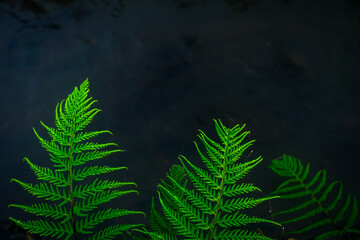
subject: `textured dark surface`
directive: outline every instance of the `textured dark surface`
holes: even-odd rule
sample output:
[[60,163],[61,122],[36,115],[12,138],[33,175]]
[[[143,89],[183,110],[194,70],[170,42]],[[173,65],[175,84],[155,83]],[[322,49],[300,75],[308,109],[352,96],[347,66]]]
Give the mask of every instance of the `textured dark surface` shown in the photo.
[[[201,129],[215,137],[211,118],[221,118],[226,124],[245,123],[256,141],[253,156],[263,155],[265,161],[248,177],[268,194],[281,180],[266,168],[270,160],[285,152],[300,157],[304,163],[310,162],[314,172],[323,168],[328,169],[329,180],[342,180],[347,191],[358,195],[360,167],[358,159],[360,126],[360,4],[356,0],[350,1],[179,1],[142,0],[136,1],[85,1],[78,1],[20,1],[0,1],[0,157],[0,181],[3,193],[0,202],[0,219],[6,221],[9,215],[21,218],[21,211],[6,208],[8,204],[34,200],[28,194],[10,181],[11,177],[34,182],[33,174],[22,159],[25,155],[36,164],[45,165],[49,162],[47,155],[37,142],[32,131],[33,126],[46,136],[38,120],[52,125],[55,105],[89,76],[91,95],[100,102],[96,105],[103,110],[94,121],[92,129],[110,129],[115,134],[105,139],[118,143],[127,152],[108,158],[110,164],[129,167],[129,171],[121,173],[120,178],[136,182],[141,195],[122,199],[112,204],[124,204],[125,208],[148,211],[151,197],[155,195],[157,183],[173,163],[178,163],[177,154],[187,155],[194,163],[198,162],[192,142],[196,137],[196,130]],[[264,206],[262,216],[266,216],[269,206]]]

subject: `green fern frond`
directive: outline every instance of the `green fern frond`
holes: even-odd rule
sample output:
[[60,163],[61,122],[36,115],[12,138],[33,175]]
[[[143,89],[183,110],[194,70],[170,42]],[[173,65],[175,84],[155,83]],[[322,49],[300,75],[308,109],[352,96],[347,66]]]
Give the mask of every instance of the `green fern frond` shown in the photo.
[[158,187],[159,204],[162,208],[162,214],[156,211],[153,201],[152,205],[151,220],[152,232],[146,232],[153,239],[204,239],[208,240],[217,239],[269,239],[269,238],[242,228],[252,223],[267,223],[278,224],[270,220],[251,216],[239,211],[254,207],[263,202],[278,197],[274,196],[258,199],[250,197],[242,198],[241,195],[262,190],[250,183],[242,183],[238,182],[252,169],[262,161],[261,156],[247,162],[242,153],[253,144],[254,140],[244,141],[250,132],[243,132],[245,125],[241,126],[237,125],[232,128],[225,127],[220,120],[214,120],[216,131],[220,140],[217,143],[200,130],[198,136],[204,147],[204,154],[196,142],[195,147],[205,168],[196,166],[184,156],[179,156],[182,167],[177,169],[181,174],[176,175],[172,169],[168,175],[168,181],[162,180]]
[[20,181],[16,179],[13,179],[10,181],[19,183],[23,188],[31,194],[39,198],[44,198],[47,200],[56,201],[60,200],[62,201],[61,205],[65,204],[66,202],[70,201],[70,197],[68,193],[62,188],[61,189],[51,184],[47,184],[42,182],[34,185],[30,183],[25,183]]
[[[176,192],[178,197],[183,197],[184,191],[183,191],[186,187],[188,182],[185,176],[184,168],[182,166],[174,164],[170,169],[167,175],[170,181],[168,182],[161,179],[161,185],[164,187],[159,188],[159,192],[161,193],[162,199],[170,209],[178,209],[178,207],[172,198],[171,194],[168,193]],[[152,200],[150,216],[150,224],[153,231],[151,235],[152,239],[157,239],[155,233],[162,233],[159,235],[159,239],[168,239],[169,236],[173,236],[177,230],[173,227],[168,219],[164,215],[164,214],[159,212],[155,207],[154,197]]]
[[146,234],[150,236],[152,238],[150,239],[157,240],[176,240],[179,239],[175,236],[169,235],[165,233],[159,233],[147,232],[143,232]]
[[165,232],[169,231],[170,225],[168,220],[161,214],[155,209],[154,198],[152,198],[151,208],[150,217],[150,223],[151,227],[154,232]]
[[8,206],[19,208],[29,213],[46,219],[22,221],[10,218],[13,222],[32,233],[47,236],[66,239],[73,238],[77,240],[80,235],[91,234],[90,240],[101,239],[112,239],[117,235],[121,235],[134,228],[142,225],[135,224],[110,226],[97,233],[93,233],[93,228],[106,220],[128,215],[143,214],[142,212],[123,209],[111,209],[96,211],[99,205],[121,196],[132,193],[139,193],[135,190],[120,190],[116,189],[126,186],[137,186],[132,182],[124,182],[112,180],[100,180],[96,178],[91,182],[80,183],[86,178],[125,169],[126,167],[92,166],[86,167],[80,166],[90,161],[103,158],[111,154],[124,151],[119,149],[105,150],[110,147],[118,147],[116,143],[102,143],[88,142],[88,140],[99,135],[112,132],[107,130],[87,132],[83,131],[101,109],[91,108],[97,101],[88,96],[88,80],[86,79],[79,88],[75,87],[74,91],[64,100],[56,105],[55,114],[55,124],[56,128],[50,127],[42,122],[40,122],[49,135],[50,140],[44,138],[33,128],[34,133],[41,145],[49,154],[55,169],[39,166],[31,162],[28,158],[24,159],[41,182],[37,184],[26,183],[16,179],[11,179],[37,198],[43,198],[54,203],[42,203],[30,205],[12,204]]
[[11,218],[9,219],[11,220],[21,227],[28,230],[32,233],[37,234],[44,236],[48,236],[55,237],[58,239],[64,236],[65,240],[69,239],[73,234],[73,230],[71,225],[69,221],[65,223],[57,223],[53,221],[33,220],[35,221],[21,221]]
[[115,190],[111,190],[109,191],[101,191],[89,196],[88,198],[82,199],[76,202],[75,203],[74,208],[79,215],[81,211],[82,212],[87,212],[97,208],[98,205],[108,202],[116,198],[129,194],[134,193],[139,193],[135,190],[129,190],[125,191]]
[[30,167],[33,171],[37,177],[37,179],[49,182],[59,187],[65,187],[70,185],[70,179],[63,174],[63,173],[57,171],[53,171],[50,169],[45,167],[41,167],[34,164],[27,158],[25,156],[24,161],[26,161],[29,165]]
[[[359,220],[358,207],[356,198],[348,195],[344,204],[340,205],[343,188],[342,182],[334,181],[326,185],[326,170],[321,170],[316,173],[314,177],[309,177],[310,167],[310,163],[304,167],[300,160],[288,155],[284,155],[279,159],[274,159],[269,167],[272,170],[279,176],[287,178],[271,195],[278,195],[284,199],[298,199],[302,202],[288,209],[274,213],[274,215],[294,214],[286,220],[281,221],[282,224],[295,223],[299,223],[310,219],[311,223],[299,229],[289,232],[289,234],[299,234],[308,232],[314,229],[321,229],[322,225],[332,227],[332,230],[326,230],[314,239],[321,240],[328,239],[332,237],[339,236],[343,237],[350,233],[355,233],[360,234],[360,230],[354,229],[355,220]],[[335,195],[334,199],[328,199],[331,195]],[[336,188],[338,188],[337,192],[333,193]]]
[[28,206],[24,205],[10,204],[9,207],[16,207],[20,208],[29,213],[34,214],[40,216],[50,217],[54,219],[59,219],[64,218],[64,220],[69,220],[70,216],[69,210],[64,207],[59,206],[55,204],[53,205],[45,203],[40,203],[42,204],[35,204]]
[[123,169],[127,170],[127,167],[118,167],[100,166],[92,166],[90,167],[85,167],[76,171],[74,171],[73,178],[76,181],[81,181],[85,179],[86,177],[104,174],[105,173],[109,173],[114,171],[123,170]]
[[110,240],[114,238],[115,236],[124,234],[125,233],[130,230],[143,226],[142,224],[127,224],[123,225],[113,225],[105,228],[96,233],[87,239],[88,240]]
[[101,180],[95,179],[92,184],[80,185],[76,185],[73,190],[73,196],[79,198],[84,198],[94,194],[108,189],[119,188],[119,187],[135,185],[136,187],[136,184],[132,182],[123,182],[112,180],[114,181],[105,180]]
[[112,208],[100,211],[99,211],[88,216],[84,218],[85,219],[81,222],[77,222],[77,229],[79,233],[90,233],[92,232],[85,229],[91,229],[95,227],[97,225],[105,221],[106,220],[123,216],[129,215],[140,214],[144,214],[143,212],[137,211],[131,211],[124,209],[110,209]]
[[83,153],[78,154],[73,160],[73,166],[78,166],[90,161],[103,158],[111,154],[118,152],[122,152],[124,150],[117,149],[116,150],[100,151],[90,151]]
[[237,230],[224,230],[215,236],[213,239],[224,240],[242,239],[245,240],[269,240],[269,238],[260,234],[261,233],[251,232],[247,230],[235,229]]

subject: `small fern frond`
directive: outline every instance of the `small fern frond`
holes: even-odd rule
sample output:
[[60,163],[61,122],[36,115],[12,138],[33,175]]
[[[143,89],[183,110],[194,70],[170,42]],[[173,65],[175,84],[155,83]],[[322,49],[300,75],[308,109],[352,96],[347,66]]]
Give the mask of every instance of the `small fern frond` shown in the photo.
[[[288,209],[274,213],[273,215],[293,214],[291,218],[281,221],[282,224],[295,223],[299,223],[311,218],[311,223],[306,225],[300,229],[289,232],[289,234],[299,234],[303,233],[326,226],[331,229],[320,234],[314,239],[321,240],[328,239],[335,236],[346,236],[349,232],[356,233],[356,231],[349,231],[354,228],[354,222],[359,219],[357,201],[355,197],[348,195],[344,204],[340,205],[343,188],[342,183],[338,181],[334,181],[326,185],[326,170],[319,170],[313,177],[309,177],[310,167],[310,163],[304,167],[300,160],[288,155],[284,155],[279,159],[274,159],[269,167],[272,170],[279,176],[287,178],[271,195],[277,194],[284,199],[298,199],[302,202]],[[333,200],[328,198],[334,195]],[[333,192],[338,188],[337,193]],[[316,216],[318,219],[314,220]],[[352,203],[352,208],[350,207]]]

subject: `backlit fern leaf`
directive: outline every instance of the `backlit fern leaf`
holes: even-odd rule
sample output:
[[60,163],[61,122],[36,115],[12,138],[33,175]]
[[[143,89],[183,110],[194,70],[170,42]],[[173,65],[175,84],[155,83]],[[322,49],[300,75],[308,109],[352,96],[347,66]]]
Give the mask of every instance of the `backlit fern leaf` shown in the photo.
[[[166,205],[173,209],[178,209],[174,201],[172,201],[172,197],[167,192],[176,192],[178,197],[182,197],[183,193],[182,188],[186,187],[187,183],[187,179],[185,177],[185,173],[183,167],[179,165],[173,165],[170,169],[167,175],[171,181],[167,182],[161,178],[161,184],[166,187],[158,188],[162,195],[162,201],[166,202]],[[170,221],[160,212],[155,208],[154,197],[151,204],[150,221],[151,228],[154,232],[159,233],[165,233],[162,235],[163,239],[167,239],[168,236],[172,236],[176,234],[176,229],[172,227]]]
[[[293,214],[288,219],[281,222],[282,224],[293,223],[299,225],[299,221],[310,220],[311,224],[307,224],[302,228],[288,233],[291,234],[298,234],[310,231],[327,225],[333,228],[330,230],[325,230],[314,239],[319,240],[328,239],[337,236],[343,237],[349,233],[360,234],[360,229],[355,228],[354,224],[359,218],[357,201],[355,197],[348,195],[344,204],[340,205],[343,187],[342,182],[334,181],[326,186],[326,170],[321,170],[316,173],[314,177],[310,178],[309,173],[310,163],[304,167],[299,159],[293,157],[288,155],[284,155],[279,159],[274,159],[269,167],[279,176],[287,178],[271,195],[278,195],[284,199],[298,199],[302,202],[288,209],[274,213],[273,215]],[[332,200],[328,197],[330,193],[335,191],[335,186],[339,187]]]
[[123,151],[119,149],[105,150],[109,147],[117,147],[116,143],[106,143],[102,144],[86,141],[101,134],[111,133],[109,130],[87,132],[83,131],[101,109],[91,108],[96,101],[88,97],[88,81],[87,79],[64,100],[56,106],[55,115],[55,129],[40,122],[47,131],[51,139],[42,138],[34,128],[34,132],[41,145],[49,152],[50,159],[54,164],[54,169],[39,166],[32,163],[28,158],[24,158],[37,177],[41,182],[37,184],[26,183],[16,179],[11,179],[33,195],[52,202],[28,205],[13,204],[9,206],[20,208],[29,213],[48,218],[43,220],[23,221],[10,218],[14,222],[31,233],[65,239],[73,238],[77,240],[82,235],[91,234],[90,240],[100,240],[111,239],[133,228],[141,225],[137,224],[119,225],[110,226],[97,233],[93,233],[93,228],[106,220],[127,215],[142,214],[142,212],[123,209],[111,209],[95,211],[99,205],[129,193],[138,193],[134,190],[115,190],[116,188],[137,185],[132,182],[125,182],[95,179],[94,181],[85,184],[81,182],[86,178],[128,168],[124,167],[94,166],[84,167],[80,166],[94,160],[99,159],[114,153]]
[[277,196],[262,198],[242,197],[243,194],[255,192],[261,190],[251,183],[238,183],[249,171],[262,161],[261,157],[246,162],[243,152],[252,145],[253,141],[244,141],[249,132],[242,131],[245,125],[241,126],[237,125],[232,128],[225,127],[220,120],[214,120],[216,129],[220,142],[214,141],[203,132],[199,131],[199,138],[204,146],[204,153],[195,142],[195,146],[206,168],[204,169],[196,166],[184,156],[178,157],[183,167],[177,167],[179,174],[174,174],[173,168],[168,175],[168,182],[162,181],[158,188],[159,201],[162,208],[163,215],[152,209],[152,233],[142,231],[153,239],[204,239],[208,240],[217,239],[270,239],[261,234],[244,229],[248,224],[264,222],[278,224],[270,220],[249,216],[241,211],[255,206]]

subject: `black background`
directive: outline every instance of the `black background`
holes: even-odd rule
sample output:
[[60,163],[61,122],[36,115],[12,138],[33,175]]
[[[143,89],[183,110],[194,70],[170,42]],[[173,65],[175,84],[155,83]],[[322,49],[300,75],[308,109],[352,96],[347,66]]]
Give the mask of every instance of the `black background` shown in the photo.
[[[178,162],[177,155],[184,154],[194,163],[199,163],[192,141],[196,140],[197,128],[216,138],[212,118],[220,118],[228,126],[245,123],[251,132],[250,138],[256,140],[251,157],[263,156],[264,160],[246,179],[263,189],[263,195],[270,192],[282,181],[267,168],[271,160],[285,153],[299,157],[306,163],[310,163],[312,172],[327,168],[329,181],[338,180],[344,182],[344,192],[359,195],[360,106],[360,2],[355,0],[331,1],[264,0],[232,1],[190,0],[74,1],[0,1],[0,170],[1,196],[0,201],[0,219],[4,223],[3,232],[7,231],[7,220],[9,216],[20,218],[24,216],[20,210],[6,207],[11,203],[25,203],[35,200],[15,183],[10,183],[11,177],[34,183],[36,178],[23,160],[25,156],[40,166],[49,164],[48,155],[36,140],[31,127],[36,128],[42,136],[46,136],[39,120],[53,127],[55,106],[88,76],[90,83],[90,95],[99,101],[96,106],[102,110],[89,128],[97,130],[110,129],[115,135],[102,137],[99,141],[114,142],[127,151],[101,160],[100,164],[127,166],[130,170],[110,175],[110,177],[137,182],[140,195],[127,197],[113,202],[111,206],[140,210],[148,213],[152,195],[156,197],[156,186],[171,165]],[[269,206],[265,203],[257,215],[267,218]],[[271,210],[276,211],[278,206],[274,202]],[[134,222],[148,221],[141,217]]]

